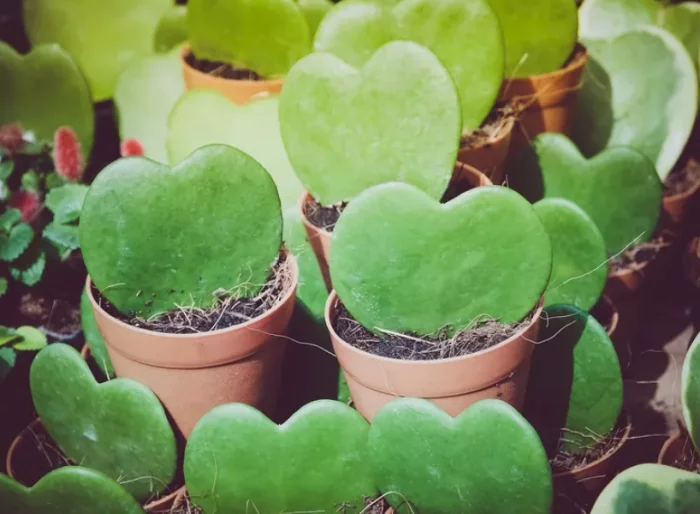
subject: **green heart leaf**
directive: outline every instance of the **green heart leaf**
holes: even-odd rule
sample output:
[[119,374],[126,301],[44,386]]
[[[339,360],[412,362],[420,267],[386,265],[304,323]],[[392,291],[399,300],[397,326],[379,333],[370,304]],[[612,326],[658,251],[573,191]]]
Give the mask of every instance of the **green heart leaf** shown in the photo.
[[61,449],[72,461],[97,470],[118,481],[136,498],[142,501],[164,490],[173,478],[176,470],[176,441],[164,410],[157,398],[147,387],[133,380],[120,378],[100,384],[96,382],[87,365],[78,352],[68,345],[56,343],[47,347],[36,356],[30,371],[30,385],[35,408],[45,428]]
[[331,244],[330,265],[332,281],[339,296],[355,319],[370,330],[380,329],[421,334],[432,334],[443,328],[458,330],[469,326],[479,318],[487,316],[509,323],[521,320],[538,302],[550,278],[552,251],[547,232],[530,204],[512,190],[496,186],[476,188],[443,205],[409,184],[389,183],[367,190],[349,204],[335,227]]
[[172,6],[172,0],[122,0],[118,2],[96,2],[92,0],[24,0],[23,5],[24,27],[32,44],[57,43],[75,58],[88,79],[93,98],[97,102],[111,98],[116,80],[123,69],[134,57],[150,53],[153,47],[156,28],[162,14]]
[[156,52],[165,53],[170,51],[188,39],[187,24],[187,5],[172,5],[161,17],[156,28],[154,39],[154,48]]
[[700,74],[700,5],[693,2],[684,2],[676,5],[668,5],[661,11],[658,21],[660,25],[682,41],[694,62]]
[[604,239],[594,222],[584,211],[570,201],[559,198],[548,198],[534,204],[534,208],[550,237],[552,248],[552,273],[545,295],[545,306],[560,303],[570,303],[588,312],[598,301],[604,289],[609,269],[607,253]]
[[[628,32],[609,40],[589,40],[585,42],[592,58],[585,70],[582,89],[577,98],[573,138],[585,156],[592,156],[611,146],[629,146],[642,152],[655,163],[659,177],[664,180],[677,161],[691,133],[697,110],[697,77],[693,63],[683,45],[666,31],[655,27],[645,27]],[[631,57],[645,55],[643,62]]]
[[358,67],[364,64],[382,45],[394,40],[410,40],[425,46],[435,54],[450,73],[457,87],[461,101],[463,130],[477,129],[491,109],[499,93],[504,73],[504,48],[503,37],[498,19],[486,0],[475,0],[468,2],[461,0],[403,0],[394,6],[382,8],[381,4],[369,1],[342,3],[335,7],[324,19],[314,41],[314,50],[332,53],[351,65]]
[[282,136],[290,161],[301,181],[320,203],[327,205],[350,199],[373,185],[391,181],[407,182],[423,190],[436,199],[441,197],[451,177],[458,149],[461,126],[459,100],[453,81],[438,59],[427,49],[413,42],[398,41],[382,46],[359,71],[331,54],[315,53],[298,62],[286,79],[280,102],[280,119]]
[[527,418],[537,430],[550,454],[555,454],[560,440],[563,449],[570,453],[579,454],[595,448],[596,444],[611,432],[618,420],[622,406],[622,379],[619,361],[614,347],[605,329],[591,315],[571,305],[560,304],[547,307],[543,312],[539,340],[534,353],[524,412]]
[[85,337],[85,341],[89,348],[92,356],[94,360],[106,378],[110,379],[115,377],[115,373],[107,349],[104,339],[99,330],[91,305],[87,291],[82,291],[80,308],[81,326]]
[[524,2],[509,0],[490,0],[490,4],[499,18],[505,41],[505,78],[524,77],[551,72],[559,69],[572,54],[578,35],[578,15],[576,3],[572,0],[540,0]]
[[330,0],[297,0],[308,25],[311,39],[313,39],[319,25],[324,17],[333,6],[335,4]]
[[335,513],[342,502],[354,506],[343,512],[361,512],[364,496],[373,496],[375,489],[368,466],[367,442],[368,424],[355,410],[337,402],[322,399],[306,405],[279,427],[254,408],[241,404],[228,404],[213,409],[200,420],[189,438],[185,453],[184,470],[187,487],[192,499],[207,514],[219,512],[274,514],[282,512],[302,512]]
[[10,262],[16,259],[28,248],[34,237],[34,233],[30,225],[22,223],[15,225],[6,233],[0,232],[0,260]]
[[54,188],[46,195],[45,204],[52,212],[54,216],[54,223],[69,223],[78,219],[80,214],[88,186],[81,184],[68,184],[63,186]]
[[23,255],[18,262],[13,263],[13,267],[10,268],[10,274],[15,279],[30,287],[36,285],[41,279],[46,266],[46,256],[44,252],[36,246],[33,246]]
[[700,478],[697,474],[657,464],[641,464],[622,472],[610,482],[601,494],[594,506],[590,514],[691,514],[697,512],[697,507],[700,503]]
[[682,401],[684,421],[696,449],[700,449],[700,335],[698,335],[689,349],[684,362],[682,376]]
[[235,66],[250,69],[267,78],[284,76],[295,63],[310,51],[310,31],[301,8],[295,0],[257,0],[253,2],[220,2],[208,0],[190,0],[188,4],[188,28],[191,48],[197,58],[229,63]]
[[23,326],[16,329],[16,334],[22,337],[21,342],[13,343],[13,349],[23,351],[37,351],[42,349],[47,346],[48,343],[46,335],[35,327],[27,326]]
[[[12,348],[6,347],[2,347],[0,350],[0,383],[7,377],[12,370],[16,362],[16,352]],[[0,492],[0,498],[2,495]]]
[[177,101],[184,93],[185,89],[178,48],[165,55],[149,55],[134,59],[124,70],[117,82],[114,93],[114,99],[119,115],[119,133],[121,139],[135,138],[144,146],[145,156],[162,163],[167,163],[166,144],[168,117]]
[[167,146],[169,161],[174,164],[183,160],[193,151],[208,144],[218,143],[230,145],[240,149],[259,161],[273,177],[277,186],[283,208],[295,207],[303,189],[291,166],[280,135],[278,111],[279,96],[256,99],[243,106],[235,104],[216,91],[199,90],[186,93],[177,103],[173,109],[168,122]]
[[561,134],[545,133],[537,137],[530,147],[526,147],[521,155],[517,172],[509,175],[509,185],[533,202],[543,198],[564,198],[578,205],[594,221],[604,238],[609,256],[616,254],[632,243],[652,240],[660,213],[662,196],[661,187],[652,162],[641,153],[631,148],[620,147],[608,149],[589,160],[582,156],[575,144]]
[[85,200],[81,217],[80,238],[84,260],[92,279],[101,292],[122,312],[148,316],[173,309],[176,305],[209,306],[215,302],[214,292],[223,289],[244,297],[256,294],[266,282],[280,251],[282,234],[282,217],[279,197],[273,180],[261,165],[242,151],[223,145],[211,145],[195,151],[189,158],[172,169],[143,158],[124,158],[113,163],[103,170],[94,181]]
[[371,466],[377,484],[393,507],[402,506],[398,513],[421,512],[435,514],[470,514],[475,513],[512,514],[515,508],[519,514],[549,514],[552,497],[552,487],[550,466],[537,433],[513,407],[498,400],[485,400],[472,405],[454,419],[428,400],[410,398],[394,400],[381,409],[374,418],[370,429],[368,446]]
[[[0,123],[19,123],[24,130],[33,132],[38,141],[53,141],[54,134],[59,127],[67,126],[73,129],[78,137],[84,157],[89,155],[93,144],[94,128],[94,119],[92,103],[88,86],[80,70],[69,53],[57,45],[38,45],[26,57],[19,54],[7,44],[0,42],[0,96],[3,100],[3,108],[0,112]],[[75,25],[65,27],[75,31]],[[59,3],[63,5],[71,0]],[[31,4],[28,0],[24,5]]]
[[97,471],[76,466],[68,466],[53,471],[46,475],[31,488],[27,488],[5,475],[0,474],[0,502],[7,512],[26,514],[101,514],[144,514],[143,508],[118,484]]

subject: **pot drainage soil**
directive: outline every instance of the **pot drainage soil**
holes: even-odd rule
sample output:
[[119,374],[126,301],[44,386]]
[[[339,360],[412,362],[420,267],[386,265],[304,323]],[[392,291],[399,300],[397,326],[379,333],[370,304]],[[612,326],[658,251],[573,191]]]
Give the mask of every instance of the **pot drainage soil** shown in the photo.
[[203,73],[210,75],[227,79],[236,80],[261,81],[264,79],[254,71],[246,68],[238,68],[226,63],[201,59],[197,59],[191,51],[185,58],[186,63],[191,67]]
[[184,307],[178,310],[172,311],[151,319],[145,319],[134,316],[127,316],[118,311],[93,285],[92,290],[93,296],[101,307],[111,316],[135,327],[155,332],[175,334],[190,334],[208,332],[227,328],[244,323],[262,315],[279,303],[292,285],[292,275],[289,263],[283,252],[273,268],[272,274],[257,296],[250,298],[237,298],[235,294],[222,295],[214,306],[206,310],[202,309]]
[[344,202],[329,206],[323,206],[311,197],[303,206],[303,214],[311,224],[318,228],[329,232],[333,232],[335,226],[341,214],[347,205],[347,202]]
[[655,260],[662,250],[672,245],[671,236],[663,234],[656,237],[652,241],[639,244],[629,248],[619,255],[610,260],[610,272],[614,273],[629,270],[633,271],[638,270]]
[[627,428],[628,427],[619,425],[604,438],[599,441],[591,448],[583,454],[573,455],[559,448],[558,452],[550,461],[553,473],[555,474],[578,470],[609,455],[619,448]]
[[685,165],[675,168],[671,174],[666,179],[663,185],[664,189],[663,193],[665,197],[680,195],[692,189],[700,180],[700,163],[694,159],[690,158]]
[[531,311],[524,320],[513,324],[504,324],[492,319],[479,322],[475,328],[462,331],[450,337],[445,331],[431,337],[422,337],[412,334],[387,333],[385,338],[381,338],[369,331],[353,318],[343,304],[339,301],[337,315],[333,323],[333,327],[339,337],[349,344],[363,351],[384,357],[403,360],[433,360],[444,359],[472,354],[493,347],[518,333],[532,321],[535,310]]
[[467,150],[487,145],[502,135],[503,129],[507,126],[509,121],[516,118],[516,111],[511,104],[506,104],[494,107],[487,117],[478,129],[469,132],[462,135],[460,141],[460,150]]
[[673,461],[668,464],[676,468],[700,474],[700,458],[687,434],[684,434],[682,439],[683,443],[682,452]]

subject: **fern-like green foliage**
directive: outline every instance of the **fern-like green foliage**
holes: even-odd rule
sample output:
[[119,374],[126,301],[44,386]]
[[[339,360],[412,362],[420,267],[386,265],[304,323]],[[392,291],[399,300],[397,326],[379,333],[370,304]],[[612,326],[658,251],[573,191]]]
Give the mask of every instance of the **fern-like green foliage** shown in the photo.
[[37,351],[47,346],[48,342],[45,334],[36,328],[29,326],[22,326],[16,329],[0,326],[0,383],[5,379],[16,363],[16,356],[17,352],[26,351]]

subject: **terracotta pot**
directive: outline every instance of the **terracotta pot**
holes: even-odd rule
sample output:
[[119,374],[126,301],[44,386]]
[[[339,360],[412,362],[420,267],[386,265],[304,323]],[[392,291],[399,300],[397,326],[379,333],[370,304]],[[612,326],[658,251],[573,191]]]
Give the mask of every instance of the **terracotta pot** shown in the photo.
[[506,117],[503,125],[494,138],[477,146],[466,148],[460,148],[458,155],[458,161],[481,171],[495,184],[502,184],[504,180],[504,165],[509,152],[511,137],[515,123],[515,117]]
[[690,188],[682,193],[671,196],[664,196],[662,204],[662,220],[672,226],[677,226],[682,224],[686,217],[700,188],[700,181],[698,181]]
[[687,432],[683,429],[668,438],[661,449],[657,462],[661,464],[677,468],[677,469],[692,470],[689,466],[684,466],[686,464],[696,463],[700,461],[700,456],[694,446]]
[[294,308],[298,273],[296,262],[291,254],[287,254],[292,278],[292,284],[277,305],[262,315],[240,325],[205,333],[193,334],[169,334],[150,331],[134,327],[112,316],[100,307],[93,295],[89,277],[86,287],[98,326],[105,340],[116,376],[134,379],[146,385],[157,395],[172,418],[176,427],[187,438],[198,420],[211,409],[224,403],[239,402],[249,404],[271,416],[274,411],[285,344],[284,336]]
[[530,323],[514,336],[491,348],[468,355],[446,359],[423,361],[402,360],[383,357],[363,351],[344,341],[333,329],[339,302],[336,292],[332,291],[326,304],[325,317],[335,352],[347,380],[355,408],[370,421],[381,407],[397,397],[417,397],[431,400],[452,416],[456,416],[470,405],[480,400],[490,398],[504,400],[520,410],[523,403],[528,379],[532,354],[539,330],[542,300],[538,306]]
[[578,503],[586,503],[595,499],[615,475],[621,454],[621,450],[628,441],[631,431],[631,425],[628,421],[623,434],[615,448],[599,459],[585,466],[564,472],[552,474],[555,493],[565,492],[566,496]]
[[522,109],[511,145],[511,155],[517,152],[524,143],[544,132],[557,132],[569,135],[573,121],[575,101],[581,88],[583,71],[589,59],[588,52],[581,44],[577,44],[572,58],[564,68],[550,73],[520,78],[504,79],[498,101],[509,102],[520,105]]
[[[21,433],[14,439],[6,457],[6,468],[8,476],[18,481],[27,487],[31,487],[35,483],[29,483],[20,476],[17,475],[15,462],[30,460],[34,457],[44,457],[40,455],[28,455],[22,450],[28,447],[36,448],[35,443],[27,444],[22,444],[31,437],[33,433],[44,430],[40,420],[36,418],[32,423],[23,429]],[[161,513],[173,506],[177,497],[185,491],[185,487],[183,486],[176,490],[155,500],[143,504],[144,510],[148,513]]]
[[188,44],[183,47],[180,57],[185,85],[188,91],[198,89],[208,89],[217,91],[233,102],[240,105],[246,104],[255,97],[271,95],[280,93],[285,79],[261,80],[242,80],[219,77],[199,71],[188,64],[186,59],[191,53],[191,48]]

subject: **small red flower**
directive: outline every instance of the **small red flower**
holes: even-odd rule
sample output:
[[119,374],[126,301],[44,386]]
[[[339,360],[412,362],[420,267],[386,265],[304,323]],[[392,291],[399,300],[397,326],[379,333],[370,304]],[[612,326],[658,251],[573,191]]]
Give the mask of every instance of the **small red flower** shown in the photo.
[[134,138],[129,138],[122,141],[120,150],[121,150],[121,157],[136,156],[143,156],[145,152],[143,146],[138,139]]
[[68,127],[59,127],[54,136],[54,146],[53,153],[54,165],[57,173],[69,181],[78,181],[82,176],[84,165],[79,141],[74,131]]
[[15,154],[22,150],[25,144],[23,137],[23,131],[20,125],[15,123],[0,125],[0,148],[6,150],[10,155]]
[[17,191],[12,194],[8,203],[9,207],[19,209],[21,213],[23,222],[30,223],[35,219],[41,211],[43,207],[40,201],[38,194],[28,191]]

